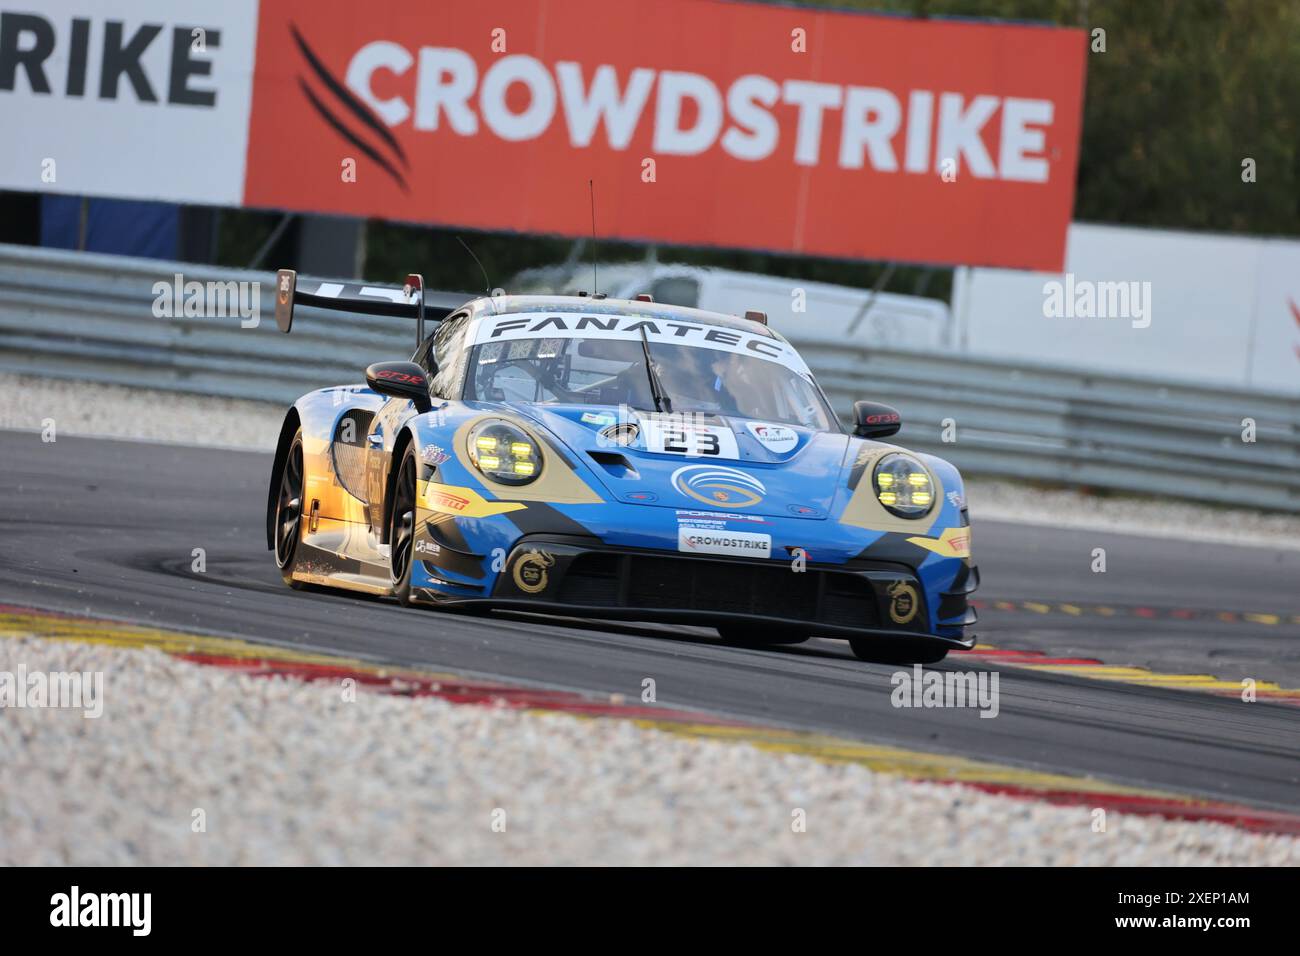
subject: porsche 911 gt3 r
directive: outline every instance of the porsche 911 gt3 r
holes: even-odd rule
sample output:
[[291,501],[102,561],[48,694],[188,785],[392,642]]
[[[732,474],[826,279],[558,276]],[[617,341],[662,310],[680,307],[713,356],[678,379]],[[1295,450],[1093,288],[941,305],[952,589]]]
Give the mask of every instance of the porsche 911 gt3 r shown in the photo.
[[[417,349],[411,361],[380,362],[366,368],[365,383],[311,391],[288,410],[275,457],[267,504],[267,540],[285,581],[394,596],[404,604],[556,612],[586,617],[678,621],[716,627],[726,641],[749,645],[798,642],[813,636],[845,638],[863,660],[930,663],[975,641],[965,630],[976,618],[966,598],[978,586],[961,476],[949,462],[880,441],[899,430],[899,414],[887,406],[858,401],[852,432],[844,430],[798,352],[756,313],[741,317],[604,296],[484,296],[462,304],[426,302],[419,275],[401,289],[326,282],[302,291],[292,270],[278,275],[277,322],[288,333],[297,305],[418,319]],[[425,316],[438,322],[426,338]]]

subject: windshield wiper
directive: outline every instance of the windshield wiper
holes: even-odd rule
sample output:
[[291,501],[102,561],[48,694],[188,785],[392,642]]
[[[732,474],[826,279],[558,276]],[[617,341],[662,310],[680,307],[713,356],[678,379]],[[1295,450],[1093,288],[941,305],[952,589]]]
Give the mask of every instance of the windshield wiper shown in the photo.
[[644,357],[648,375],[651,392],[656,411],[671,413],[672,409],[671,401],[666,394],[655,370],[651,356],[647,335],[644,326],[640,327]]

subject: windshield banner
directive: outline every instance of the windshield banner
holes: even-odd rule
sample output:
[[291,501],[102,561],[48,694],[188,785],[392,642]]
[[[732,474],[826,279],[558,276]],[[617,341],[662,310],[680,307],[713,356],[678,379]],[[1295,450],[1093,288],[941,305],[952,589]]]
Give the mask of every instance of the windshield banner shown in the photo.
[[529,339],[569,339],[573,338],[641,341],[643,332],[648,342],[691,346],[749,355],[781,364],[808,378],[809,373],[806,365],[791,345],[765,334],[757,334],[737,329],[667,318],[598,314],[514,313],[504,316],[479,318],[473,337],[475,345]]

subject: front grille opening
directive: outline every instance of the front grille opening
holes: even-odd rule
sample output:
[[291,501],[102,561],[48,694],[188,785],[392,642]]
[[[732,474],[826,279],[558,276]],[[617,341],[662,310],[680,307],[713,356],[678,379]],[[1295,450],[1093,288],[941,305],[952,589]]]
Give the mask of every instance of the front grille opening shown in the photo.
[[770,566],[646,555],[592,554],[577,555],[566,573],[559,598],[560,602],[583,605],[741,614],[850,626],[874,627],[880,621],[871,582],[851,574],[813,570],[795,573],[785,563]]
[[826,582],[821,609],[820,620],[830,624],[878,626],[879,616],[875,595],[868,581],[839,574],[823,574]]
[[596,606],[617,606],[619,588],[618,579],[620,557],[611,555],[605,556],[586,554],[579,556],[574,560],[565,576],[560,597],[560,602]]

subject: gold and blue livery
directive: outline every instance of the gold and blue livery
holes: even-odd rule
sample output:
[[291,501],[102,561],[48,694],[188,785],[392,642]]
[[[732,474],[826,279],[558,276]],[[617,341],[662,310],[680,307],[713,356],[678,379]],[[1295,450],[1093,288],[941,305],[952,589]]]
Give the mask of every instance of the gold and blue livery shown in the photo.
[[856,402],[851,429],[843,427],[797,351],[756,313],[741,317],[605,296],[488,296],[427,302],[418,274],[399,289],[328,281],[302,291],[293,271],[278,274],[277,322],[289,332],[297,306],[416,318],[418,346],[410,362],[379,362],[366,369],[365,383],[321,389],[302,396],[286,414],[276,453],[267,501],[267,539],[286,582],[396,596],[403,604],[554,611],[583,617],[678,621],[716,627],[726,641],[748,645],[794,643],[815,636],[847,639],[862,659],[899,663],[936,662],[950,649],[972,647],[970,595],[978,585],[961,476],[951,463],[880,441],[900,429],[898,412],[874,402]]

